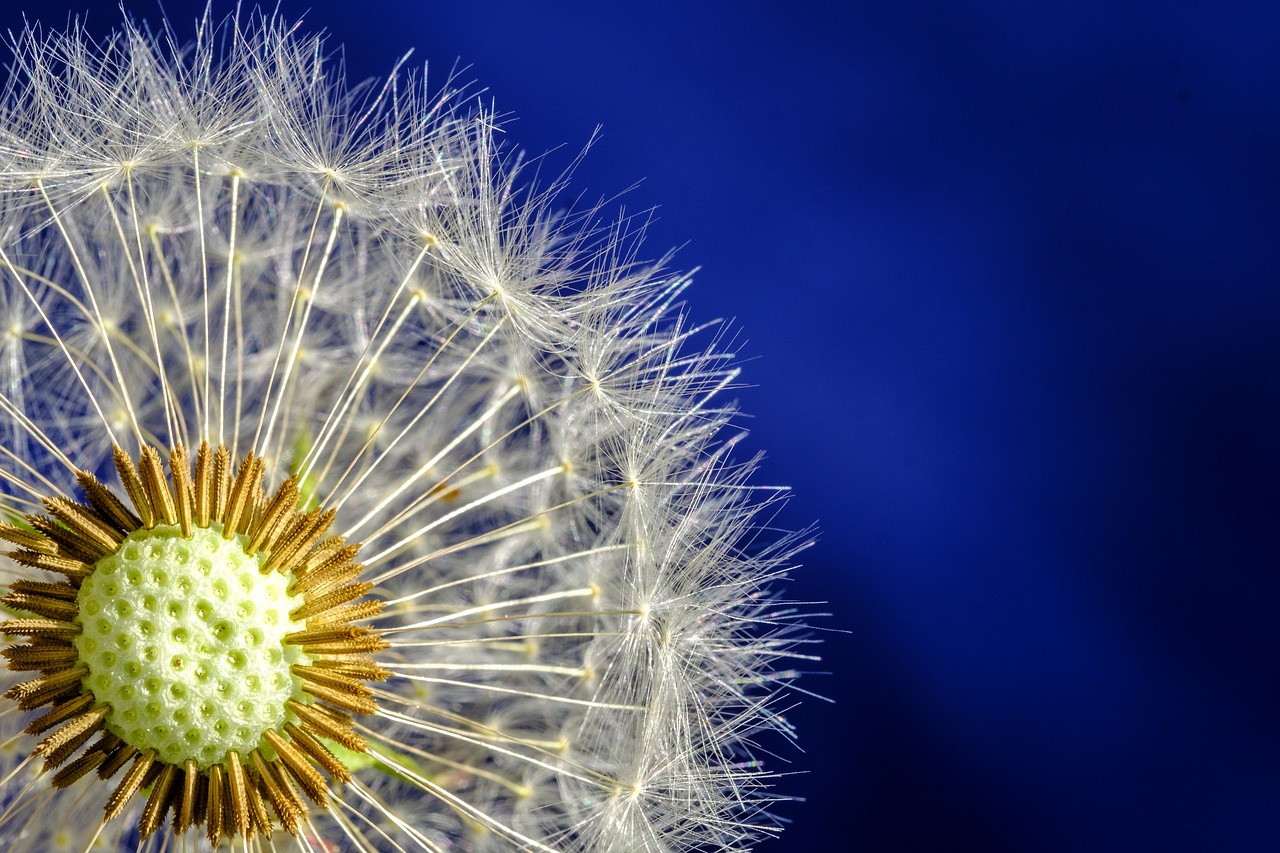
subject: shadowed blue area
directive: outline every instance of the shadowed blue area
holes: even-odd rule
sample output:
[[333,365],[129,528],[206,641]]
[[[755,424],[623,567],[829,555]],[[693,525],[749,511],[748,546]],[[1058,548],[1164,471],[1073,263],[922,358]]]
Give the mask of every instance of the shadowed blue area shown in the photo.
[[[1280,15],[1273,4],[947,2],[647,4],[284,1],[282,11],[342,40],[353,78],[381,75],[411,46],[441,82],[454,64],[506,113],[510,144],[546,156],[542,174],[557,175],[601,125],[603,134],[574,174],[573,194],[587,204],[642,182],[618,201],[633,213],[660,206],[647,241],[652,256],[679,245],[678,266],[703,266],[689,300],[694,318],[735,317],[745,360],[746,451],[768,450],[760,481],[796,486],[778,522],[796,528],[819,518],[824,531],[788,593],[831,610],[822,675],[803,684],[837,702],[806,700],[793,713],[805,754],[774,744],[798,771],[780,787],[809,801],[777,808],[795,826],[763,851],[819,850],[836,838],[849,850],[1280,850],[1280,642],[1277,525],[1280,493]],[[35,17],[56,26],[83,4],[46,0]],[[94,8],[89,27],[102,33],[118,18],[111,2]],[[173,1],[165,6],[184,34],[198,5]]]

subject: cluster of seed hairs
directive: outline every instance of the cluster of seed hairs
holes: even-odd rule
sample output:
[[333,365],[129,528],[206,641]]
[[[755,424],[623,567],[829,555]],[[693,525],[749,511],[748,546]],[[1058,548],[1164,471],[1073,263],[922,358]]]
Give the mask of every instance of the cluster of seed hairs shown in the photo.
[[[218,849],[442,853],[696,853],[743,850],[780,830],[771,746],[792,738],[790,685],[811,662],[803,608],[776,594],[807,534],[780,532],[771,519],[786,491],[753,482],[754,458],[741,456],[735,390],[741,375],[729,326],[695,321],[688,277],[642,247],[643,217],[612,217],[613,201],[585,205],[562,178],[537,181],[491,106],[468,86],[408,66],[370,84],[348,84],[333,46],[275,12],[236,3],[221,23],[207,6],[189,43],[162,21],[145,26],[129,18],[101,39],[73,21],[63,33],[32,26],[11,38],[0,80],[0,515],[19,562],[0,559],[10,621],[13,702],[0,703],[0,853],[163,852]],[[181,618],[195,638],[230,623],[233,644],[269,628],[276,654],[257,692],[223,640],[200,683],[193,658],[176,673],[177,651],[142,657],[173,637],[185,579],[193,590]],[[231,590],[253,590],[251,617],[204,593],[209,577],[177,571],[182,549],[235,570]],[[112,661],[106,658],[146,618],[155,630]],[[132,567],[146,582],[110,590]],[[216,707],[225,738],[200,713]],[[189,621],[204,600],[218,615]]]
[[[363,598],[374,584],[356,580],[363,567],[353,561],[359,547],[338,536],[325,537],[335,513],[316,508],[304,512],[298,479],[291,476],[270,496],[263,490],[263,460],[250,452],[233,474],[229,450],[203,442],[197,452],[193,476],[188,453],[181,444],[173,449],[167,479],[157,450],[145,446],[137,463],[123,449],[115,449],[115,465],[132,509],[88,471],[77,475],[88,501],[80,504],[60,495],[43,499],[49,515],[28,514],[21,525],[0,525],[0,537],[19,547],[8,555],[19,563],[63,576],[61,582],[13,581],[2,604],[34,615],[0,623],[0,632],[29,642],[2,649],[10,670],[40,672],[40,677],[16,685],[6,694],[24,710],[53,706],[25,728],[32,736],[54,730],[33,749],[48,771],[57,768],[51,784],[64,789],[95,769],[103,781],[130,765],[106,803],[103,825],[117,816],[138,791],[151,788],[138,825],[142,839],[158,830],[170,810],[176,834],[202,823],[214,847],[224,837],[266,835],[277,825],[296,835],[308,808],[298,791],[323,808],[331,794],[322,767],[336,783],[350,782],[350,772],[323,741],[364,753],[368,743],[352,729],[353,714],[371,714],[377,710],[368,682],[389,677],[370,655],[388,646],[373,630],[352,623],[379,613],[383,602]],[[285,725],[278,731],[266,730],[261,747],[244,756],[231,749],[222,760],[201,770],[193,758],[178,766],[158,759],[155,749],[140,750],[106,727],[110,706],[99,701],[85,682],[88,672],[72,642],[81,631],[76,595],[99,561],[115,553],[130,532],[174,525],[188,538],[196,528],[220,529],[223,538],[244,537],[246,555],[258,555],[262,575],[278,571],[290,578],[288,592],[304,602],[289,615],[307,626],[284,637],[284,643],[299,647],[309,662],[291,667],[301,682],[305,700],[288,699]],[[97,738],[76,760],[66,762],[97,733]]]

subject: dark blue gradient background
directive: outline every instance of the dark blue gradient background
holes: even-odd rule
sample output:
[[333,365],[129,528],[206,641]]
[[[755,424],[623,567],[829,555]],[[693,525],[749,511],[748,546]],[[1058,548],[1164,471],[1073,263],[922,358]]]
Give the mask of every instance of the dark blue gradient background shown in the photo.
[[[679,245],[678,265],[703,267],[690,298],[695,317],[735,317],[746,363],[749,450],[768,450],[760,481],[796,486],[778,522],[796,528],[818,519],[824,531],[787,594],[827,609],[824,672],[803,682],[836,703],[805,699],[793,713],[805,752],[774,744],[797,772],[780,787],[806,800],[777,808],[794,826],[764,851],[859,850],[1280,850],[1280,560],[1280,17],[1275,3],[1098,2],[644,3],[283,0],[282,11],[342,40],[352,77],[380,76],[411,46],[441,82],[455,63],[506,111],[509,142],[546,157],[543,174],[559,173],[601,125],[604,133],[577,170],[573,191],[589,202],[639,184],[619,200],[630,213],[658,207],[647,245],[652,256]],[[29,15],[58,27],[83,3],[31,0]],[[119,19],[113,3],[92,4],[88,28],[102,34]],[[183,35],[200,5],[165,4]],[[156,4],[141,0],[134,13],[156,20]],[[16,27],[21,12],[9,3],[0,22]]]

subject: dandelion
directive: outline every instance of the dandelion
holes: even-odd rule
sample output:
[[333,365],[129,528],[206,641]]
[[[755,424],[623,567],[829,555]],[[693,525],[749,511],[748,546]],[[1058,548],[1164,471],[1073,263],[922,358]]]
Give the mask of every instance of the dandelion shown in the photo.
[[319,42],[270,15],[219,23],[202,20],[192,47],[131,24],[103,41],[30,29],[18,37],[0,112],[0,533],[5,542],[4,703],[0,710],[0,846],[7,850],[610,850],[742,849],[771,831],[769,774],[757,759],[760,732],[791,733],[778,706],[798,657],[795,614],[769,595],[799,541],[769,533],[758,517],[780,494],[748,485],[752,464],[732,459],[725,394],[739,375],[717,325],[690,325],[680,303],[688,278],[636,260],[632,227],[552,212],[554,191],[521,190],[519,163],[496,145],[493,114],[397,70],[385,84],[346,87]]

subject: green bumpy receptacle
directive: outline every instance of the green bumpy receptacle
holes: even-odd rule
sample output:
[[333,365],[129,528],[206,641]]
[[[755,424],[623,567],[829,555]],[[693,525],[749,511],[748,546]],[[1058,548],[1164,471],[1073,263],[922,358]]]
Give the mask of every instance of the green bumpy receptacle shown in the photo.
[[279,729],[294,717],[284,709],[287,699],[303,699],[302,681],[290,672],[292,664],[310,662],[299,647],[283,643],[285,635],[306,627],[288,616],[302,601],[287,594],[290,577],[279,572],[261,573],[259,558],[244,553],[244,536],[223,539],[220,524],[183,536],[179,527],[163,525],[129,534],[116,553],[99,561],[78,592],[80,635],[74,639],[80,661],[90,669],[83,686],[109,707],[105,727],[139,750],[155,749],[159,759],[178,766],[193,758],[201,770],[221,761],[230,749],[244,756],[261,745],[264,732]]

